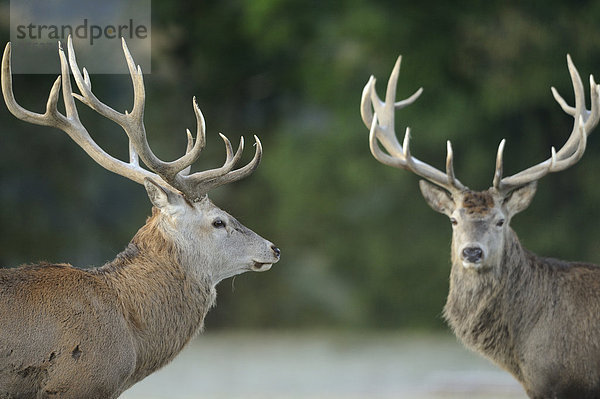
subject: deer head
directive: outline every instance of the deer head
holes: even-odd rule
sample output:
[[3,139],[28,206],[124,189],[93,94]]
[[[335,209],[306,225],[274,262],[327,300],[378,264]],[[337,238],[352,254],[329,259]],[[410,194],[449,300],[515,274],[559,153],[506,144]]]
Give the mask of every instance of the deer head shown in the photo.
[[412,156],[410,150],[410,129],[407,127],[402,146],[398,141],[395,131],[395,110],[403,108],[413,103],[422,94],[422,88],[405,100],[395,102],[397,81],[402,57],[397,60],[388,83],[385,101],[381,100],[375,91],[375,79],[372,75],[362,92],[361,115],[364,123],[370,130],[370,148],[374,158],[387,165],[408,170],[424,178],[420,183],[421,191],[427,202],[433,209],[448,216],[453,227],[452,251],[453,265],[460,265],[464,268],[481,272],[489,270],[502,263],[507,235],[511,233],[509,224],[513,216],[527,208],[535,194],[537,181],[547,174],[564,170],[578,162],[585,151],[587,137],[600,120],[600,88],[590,74],[591,100],[591,111],[586,109],[584,89],[580,76],[571,59],[568,55],[567,62],[575,94],[575,107],[569,106],[553,87],[552,94],[563,110],[574,118],[573,129],[567,141],[558,152],[552,147],[549,159],[511,176],[503,177],[503,155],[505,140],[501,141],[497,152],[496,165],[492,186],[486,191],[476,192],[463,185],[455,176],[453,165],[453,153],[451,143],[447,141],[446,169],[445,173]]
[[161,230],[177,244],[183,264],[192,268],[191,272],[201,278],[207,278],[215,285],[222,280],[247,271],[267,271],[279,260],[280,250],[271,243],[243,225],[232,216],[212,203],[207,195],[194,202],[187,201],[183,195],[165,188],[148,178],[144,183],[150,199],[154,206],[158,210],[157,223]]
[[501,194],[496,190],[491,189],[481,192],[466,190],[449,195],[447,191],[422,179],[420,185],[421,191],[427,202],[433,209],[448,216],[453,227],[452,254],[453,264],[461,265],[465,268],[481,271],[488,270],[502,262],[507,234],[510,233],[509,222],[512,216],[526,208],[534,197],[537,183],[533,182],[514,190],[508,195]]
[[[156,225],[165,236],[176,245],[178,256],[196,274],[209,279],[215,284],[222,279],[250,270],[263,272],[279,260],[280,250],[271,243],[245,227],[210,201],[207,194],[211,189],[246,177],[256,169],[261,159],[262,149],[260,140],[255,136],[256,151],[253,158],[247,165],[234,170],[242,155],[244,144],[243,137],[235,154],[229,140],[222,134],[226,149],[226,161],[220,168],[190,173],[191,165],[198,159],[205,144],[205,121],[194,97],[193,108],[197,123],[196,139],[187,129],[187,148],[185,154],[174,161],[166,162],[159,159],[153,152],[148,143],[143,121],[145,98],[145,91],[141,67],[136,66],[124,40],[122,46],[133,85],[134,103],[131,112],[120,113],[100,101],[91,91],[91,80],[85,68],[81,71],[78,66],[71,38],[68,37],[68,60],[59,42],[59,54],[61,65],[61,75],[55,80],[49,95],[45,112],[41,114],[24,109],[16,102],[13,92],[11,66],[11,44],[6,45],[2,62],[2,90],[4,98],[10,112],[18,118],[30,123],[58,128],[68,134],[91,158],[108,170],[144,185],[151,201],[155,208],[154,217]],[[95,111],[119,125],[129,138],[129,162],[125,162],[111,156],[98,146],[80,121],[74,99],[81,101]],[[69,69],[72,73],[81,94],[72,93]],[[61,88],[64,102],[65,114],[60,113],[57,106]],[[149,170],[145,169],[139,163],[140,158]]]

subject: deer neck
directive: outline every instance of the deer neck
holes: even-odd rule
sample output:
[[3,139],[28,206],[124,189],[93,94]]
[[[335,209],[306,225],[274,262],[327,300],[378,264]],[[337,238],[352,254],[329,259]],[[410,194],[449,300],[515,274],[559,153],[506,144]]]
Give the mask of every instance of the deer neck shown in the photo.
[[136,371],[132,377],[132,384],[169,362],[203,327],[204,317],[215,302],[216,292],[210,281],[192,275],[181,261],[182,257],[176,246],[164,235],[155,213],[136,234],[126,249],[111,262],[98,270],[113,288],[117,295],[125,319],[129,324],[135,345],[137,358]]
[[523,276],[528,273],[529,253],[521,245],[515,232],[510,229],[507,233],[501,264],[491,270],[482,273],[464,269],[462,265],[454,261],[451,272],[449,293],[444,310],[444,316],[457,337],[468,347],[485,355],[518,377],[520,372],[514,356],[515,350],[506,342],[513,342],[512,337],[519,324],[514,310],[519,308],[523,295],[532,291],[524,286],[532,282]]

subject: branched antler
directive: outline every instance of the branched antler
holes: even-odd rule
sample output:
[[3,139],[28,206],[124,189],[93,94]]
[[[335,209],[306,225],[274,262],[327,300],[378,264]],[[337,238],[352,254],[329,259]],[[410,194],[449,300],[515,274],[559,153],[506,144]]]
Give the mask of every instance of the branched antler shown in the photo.
[[[364,123],[370,130],[370,148],[374,158],[387,165],[408,170],[435,183],[451,191],[458,191],[466,189],[455,176],[453,165],[453,153],[450,141],[447,142],[446,174],[412,156],[410,150],[410,128],[407,127],[402,146],[399,142],[395,132],[395,110],[403,108],[413,103],[422,93],[422,87],[406,100],[395,102],[396,89],[401,63],[401,55],[397,60],[389,79],[385,98],[385,102],[380,99],[375,90],[376,80],[372,75],[363,90],[361,104],[361,115]],[[380,148],[379,143],[383,145],[387,153]]]
[[589,78],[590,84],[591,110],[587,111],[583,84],[579,74],[569,55],[567,55],[567,63],[575,93],[575,107],[570,107],[553,86],[551,89],[552,94],[565,113],[574,117],[574,123],[572,131],[568,139],[561,149],[557,152],[553,146],[551,150],[551,157],[512,176],[502,177],[503,163],[503,154],[505,139],[500,143],[497,154],[496,163],[496,169],[493,182],[493,187],[504,193],[512,191],[516,188],[537,180],[549,173],[565,170],[579,161],[585,152],[587,137],[600,121],[600,87],[595,82],[592,74]]
[[[455,176],[453,166],[453,153],[450,141],[447,142],[446,174],[413,157],[410,152],[410,128],[406,129],[403,145],[400,145],[394,130],[394,111],[412,104],[421,94],[422,88],[404,101],[395,102],[395,92],[400,68],[401,58],[399,56],[388,82],[385,102],[381,101],[375,90],[375,79],[372,75],[362,92],[361,115],[364,123],[370,130],[370,149],[375,158],[386,165],[409,170],[418,175],[427,179],[451,192],[466,189]],[[592,75],[590,75],[591,110],[586,109],[584,89],[580,76],[569,55],[567,55],[567,62],[575,94],[575,106],[569,106],[552,86],[552,94],[563,110],[574,118],[573,129],[567,141],[558,152],[552,146],[550,158],[511,176],[503,177],[503,153],[506,141],[502,140],[498,148],[496,159],[496,166],[493,181],[493,188],[505,194],[517,188],[539,179],[547,174],[564,170],[578,162],[585,152],[587,137],[600,121],[600,85],[596,84]],[[378,146],[381,142],[387,153]]]
[[[145,90],[141,68],[136,66],[123,38],[122,45],[133,85],[134,101],[131,112],[120,113],[100,101],[92,92],[89,74],[84,67],[82,73],[78,66],[71,38],[68,37],[68,61],[59,42],[59,52],[61,64],[61,75],[55,80],[49,95],[45,113],[41,114],[29,111],[20,106],[15,100],[12,85],[11,58],[11,44],[7,44],[3,54],[1,79],[3,95],[9,111],[18,118],[31,123],[54,127],[64,131],[91,157],[99,164],[109,170],[142,184],[145,178],[154,179],[160,184],[174,188],[191,200],[196,200],[215,187],[238,180],[250,174],[258,167],[262,154],[262,147],[259,139],[255,135],[256,149],[253,159],[241,169],[233,170],[241,158],[244,142],[242,138],[235,154],[230,142],[224,135],[220,134],[225,143],[226,151],[226,162],[219,168],[194,173],[190,174],[191,165],[197,160],[205,145],[205,121],[194,97],[192,104],[197,123],[196,140],[187,129],[187,146],[185,154],[174,161],[166,162],[159,159],[153,152],[148,143],[143,121],[145,100]],[[74,97],[101,115],[113,121],[123,128],[129,139],[130,158],[128,163],[112,157],[97,145],[81,122],[75,105]],[[61,114],[57,107],[59,92],[61,85],[66,115]],[[69,70],[69,65],[79,90],[81,94],[72,92]],[[151,171],[143,169],[138,162],[140,158]]]

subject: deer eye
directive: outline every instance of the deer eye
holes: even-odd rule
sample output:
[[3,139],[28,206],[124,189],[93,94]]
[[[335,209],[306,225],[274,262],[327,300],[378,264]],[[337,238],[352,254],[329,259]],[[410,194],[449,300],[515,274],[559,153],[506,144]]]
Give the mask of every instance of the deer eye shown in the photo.
[[450,218],[450,221],[453,226],[456,226],[458,223],[458,221],[454,218]]
[[502,227],[504,225],[505,221],[505,219],[500,219],[496,224],[497,227]]
[[213,221],[212,225],[216,228],[225,228],[226,226],[226,225],[224,221],[220,219],[217,219]]

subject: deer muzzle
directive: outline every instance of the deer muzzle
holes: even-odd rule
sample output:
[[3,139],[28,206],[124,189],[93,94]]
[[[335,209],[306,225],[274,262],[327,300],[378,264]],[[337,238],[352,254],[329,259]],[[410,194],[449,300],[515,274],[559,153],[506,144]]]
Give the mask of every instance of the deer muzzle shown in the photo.
[[469,244],[463,248],[460,253],[463,266],[468,269],[472,268],[476,269],[480,268],[484,259],[485,254],[483,249],[480,245],[476,244]]
[[273,264],[278,262],[281,256],[281,250],[273,244],[270,244],[270,254],[271,258],[268,262],[260,261],[255,260],[251,268],[252,271],[256,271],[260,272],[269,270]]

